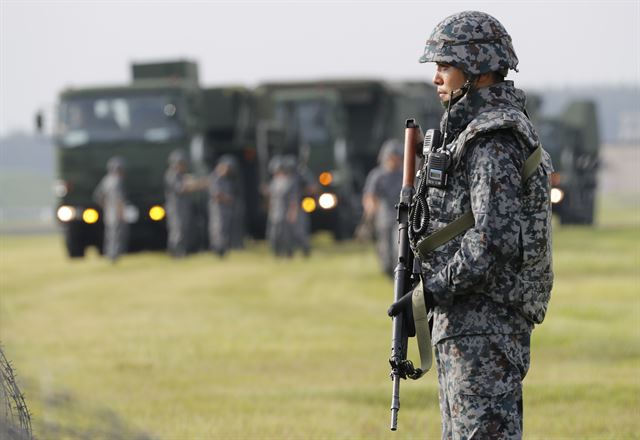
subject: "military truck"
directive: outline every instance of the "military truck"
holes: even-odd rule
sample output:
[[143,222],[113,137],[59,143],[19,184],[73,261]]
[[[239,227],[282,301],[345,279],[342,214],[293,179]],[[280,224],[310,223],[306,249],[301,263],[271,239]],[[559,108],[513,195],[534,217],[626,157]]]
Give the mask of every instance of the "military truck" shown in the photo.
[[[58,198],[56,215],[63,228],[66,246],[69,257],[82,257],[88,245],[102,248],[103,235],[102,212],[92,199],[92,193],[105,172],[108,159],[114,156],[121,156],[126,162],[125,184],[130,205],[124,214],[130,225],[129,250],[164,248],[166,244],[163,177],[170,151],[182,149],[190,159],[190,173],[204,178],[220,154],[242,152],[241,143],[255,132],[240,116],[246,113],[248,91],[238,87],[203,89],[199,86],[197,65],[189,60],[157,63],[133,63],[132,68],[133,83],[119,86],[71,88],[60,93],[54,137],[57,160],[57,179],[54,190]],[[190,249],[206,246],[206,193],[192,193],[192,206],[195,214]]]
[[383,142],[390,138],[404,139],[404,120],[413,116],[425,127],[436,127],[442,112],[433,87],[424,82],[390,82],[372,79],[354,79],[350,80],[328,80],[263,84],[256,89],[257,109],[257,132],[256,141],[261,182],[265,183],[268,178],[267,168],[270,158],[277,154],[294,154],[304,162],[318,181],[320,192],[304,200],[303,209],[311,214],[312,230],[330,230],[336,239],[350,238],[361,215],[361,194],[367,174],[377,163],[378,152]]
[[562,224],[580,224],[591,225],[594,221],[595,202],[600,142],[595,102],[586,100],[571,102],[561,114],[552,117],[542,116],[538,118],[537,125],[542,143],[552,158],[555,170],[552,176],[552,187],[551,198],[553,205],[553,210]]

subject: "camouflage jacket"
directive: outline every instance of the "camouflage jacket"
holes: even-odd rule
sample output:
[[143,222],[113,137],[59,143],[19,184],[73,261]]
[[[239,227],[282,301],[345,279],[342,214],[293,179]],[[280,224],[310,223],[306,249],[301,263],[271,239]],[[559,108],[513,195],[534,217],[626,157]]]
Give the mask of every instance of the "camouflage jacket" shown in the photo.
[[[534,129],[524,112],[525,94],[514,87],[512,82],[506,81],[492,86],[471,91],[452,106],[448,123],[448,138],[453,140],[445,147],[452,153],[453,163],[449,170],[449,178],[445,189],[429,188],[427,198],[430,217],[425,235],[440,229],[466,212],[472,211],[476,224],[462,234],[436,249],[422,263],[423,287],[432,294],[436,303],[432,339],[433,344],[447,337],[474,334],[504,334],[530,332],[534,321],[542,321],[536,314],[544,316],[552,281],[551,260],[551,208],[549,198],[549,180],[552,168],[549,156],[544,151],[542,163],[530,179],[523,185],[520,172],[526,159],[540,143]],[[524,310],[532,307],[537,310]]]

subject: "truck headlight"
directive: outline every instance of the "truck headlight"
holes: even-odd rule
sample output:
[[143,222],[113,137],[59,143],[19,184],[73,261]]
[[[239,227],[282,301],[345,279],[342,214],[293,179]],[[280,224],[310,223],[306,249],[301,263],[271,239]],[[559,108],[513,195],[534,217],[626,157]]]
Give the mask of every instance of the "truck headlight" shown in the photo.
[[68,222],[74,219],[76,215],[76,210],[75,208],[71,206],[64,205],[59,207],[56,213],[58,219],[62,222]]
[[301,206],[304,212],[309,213],[310,213],[316,210],[316,202],[314,198],[312,197],[306,197],[301,201]]
[[324,193],[319,197],[318,202],[318,203],[322,209],[328,210],[334,208],[337,204],[338,200],[336,195],[331,193]]
[[99,215],[98,211],[92,208],[88,208],[83,211],[82,216],[83,221],[88,224],[94,224],[98,221],[99,217]]
[[563,200],[564,196],[564,191],[558,188],[552,188],[550,193],[550,197],[552,204],[556,204],[561,202]]
[[166,214],[164,209],[163,207],[158,205],[154,205],[149,209],[148,214],[152,221],[160,221],[164,218]]

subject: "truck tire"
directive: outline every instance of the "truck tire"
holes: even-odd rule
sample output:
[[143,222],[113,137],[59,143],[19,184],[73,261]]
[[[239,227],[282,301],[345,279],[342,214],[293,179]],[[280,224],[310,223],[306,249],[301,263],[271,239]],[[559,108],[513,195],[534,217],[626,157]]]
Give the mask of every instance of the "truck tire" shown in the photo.
[[83,258],[85,255],[85,245],[84,240],[78,227],[71,224],[66,227],[65,232],[65,242],[67,253],[69,258]]

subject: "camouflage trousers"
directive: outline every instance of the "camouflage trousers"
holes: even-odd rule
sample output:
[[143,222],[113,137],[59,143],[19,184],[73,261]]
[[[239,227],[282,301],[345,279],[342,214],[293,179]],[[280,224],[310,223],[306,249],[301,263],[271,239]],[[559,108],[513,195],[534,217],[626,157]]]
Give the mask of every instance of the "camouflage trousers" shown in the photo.
[[530,333],[524,334],[508,334],[472,335],[448,338],[436,344],[435,355],[439,384],[439,400],[442,423],[442,439],[453,440],[486,439],[522,439],[523,415],[522,392],[522,382],[528,370],[530,362]]

